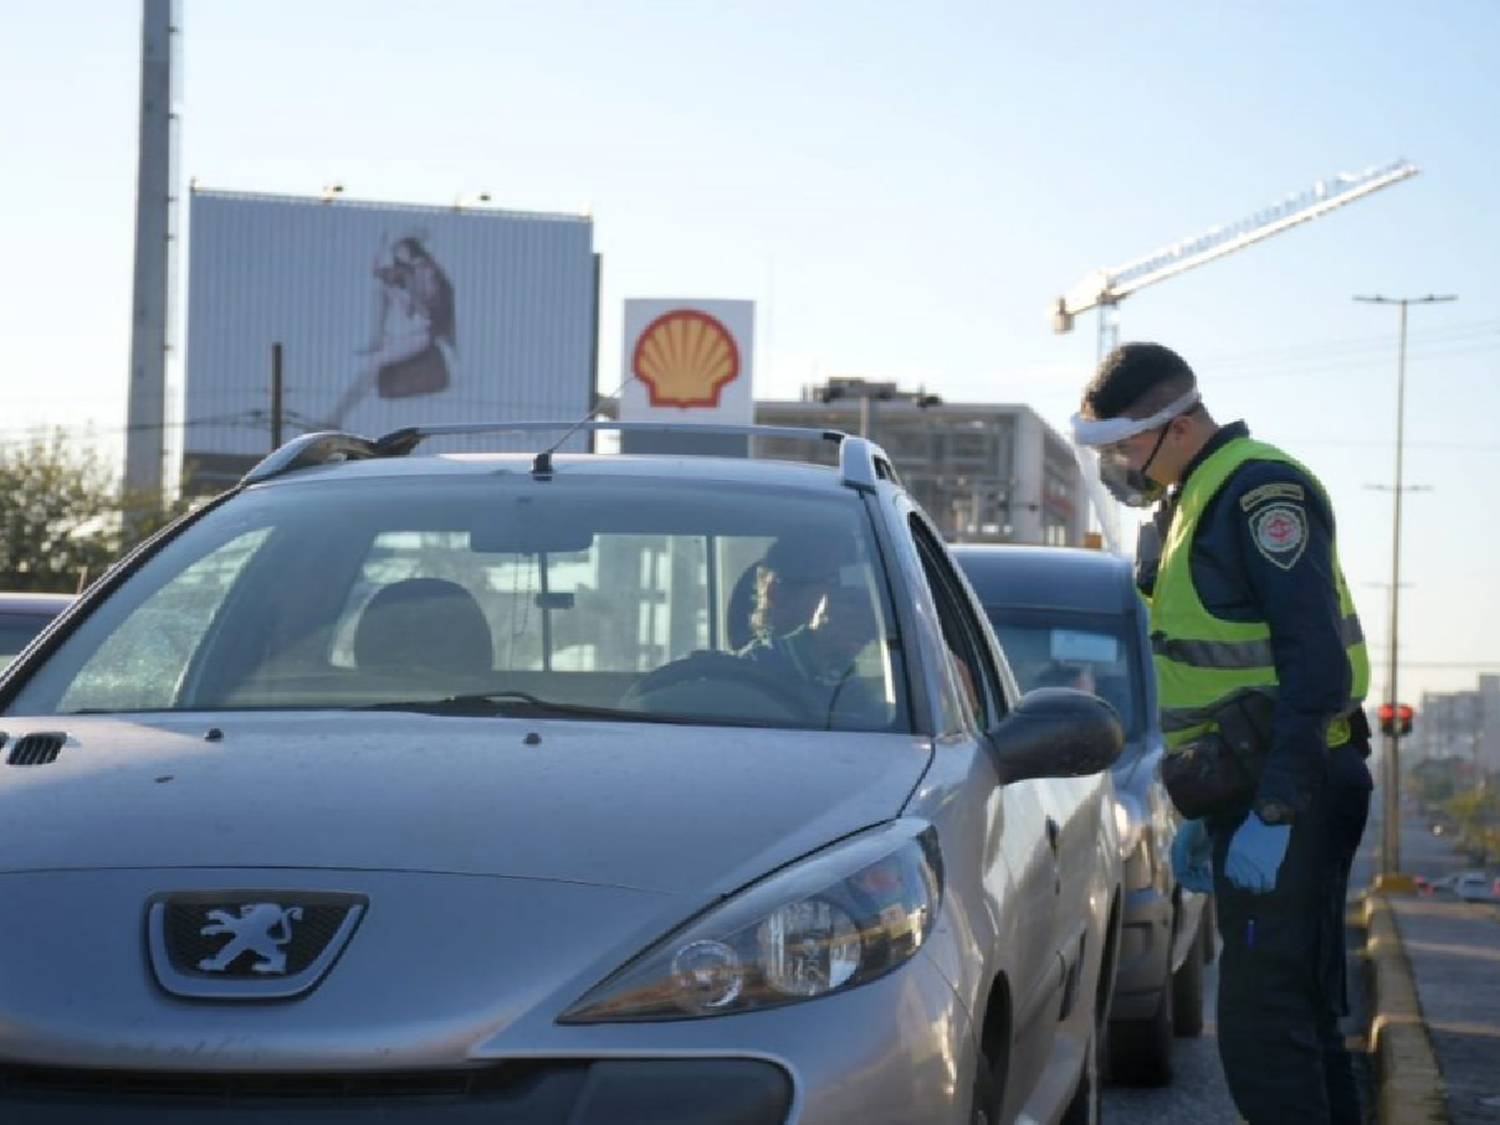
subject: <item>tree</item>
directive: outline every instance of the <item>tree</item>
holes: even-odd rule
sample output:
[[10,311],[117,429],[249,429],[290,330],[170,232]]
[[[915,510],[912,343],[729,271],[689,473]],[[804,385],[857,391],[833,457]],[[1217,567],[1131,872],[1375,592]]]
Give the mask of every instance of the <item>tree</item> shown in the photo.
[[129,496],[118,486],[94,445],[77,446],[59,430],[14,446],[0,446],[0,589],[72,593],[100,574],[125,551],[188,507],[184,500],[165,507],[159,499]]

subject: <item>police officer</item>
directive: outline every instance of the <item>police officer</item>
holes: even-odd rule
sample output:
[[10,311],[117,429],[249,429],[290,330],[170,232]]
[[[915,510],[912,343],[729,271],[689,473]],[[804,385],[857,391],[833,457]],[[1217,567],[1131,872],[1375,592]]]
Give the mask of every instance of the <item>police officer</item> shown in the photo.
[[1128,343],[1106,356],[1072,423],[1076,442],[1098,453],[1100,477],[1118,499],[1138,507],[1160,504],[1155,522],[1144,529],[1138,581],[1149,601],[1162,724],[1169,752],[1214,730],[1224,707],[1263,702],[1265,764],[1249,797],[1182,825],[1174,849],[1174,862],[1185,885],[1214,891],[1223,946],[1218,1007],[1220,1056],[1233,1100],[1250,1125],[1360,1123],[1361,1117],[1352,1067],[1337,1020],[1346,1013],[1344,917],[1349,869],[1366,822],[1372,785],[1366,763],[1369,733],[1360,705],[1368,686],[1368,662],[1360,627],[1338,562],[1332,510],[1325,490],[1307,469],[1273,446],[1253,440],[1243,422],[1219,426],[1203,407],[1192,368],[1174,351],[1154,343]]

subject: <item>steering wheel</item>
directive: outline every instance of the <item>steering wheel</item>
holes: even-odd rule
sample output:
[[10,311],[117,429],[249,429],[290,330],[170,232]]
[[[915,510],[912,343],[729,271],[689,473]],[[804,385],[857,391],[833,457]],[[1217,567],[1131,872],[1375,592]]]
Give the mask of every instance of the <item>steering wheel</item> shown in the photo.
[[767,697],[791,717],[806,718],[812,713],[812,702],[801,686],[780,674],[765,670],[749,660],[727,653],[708,650],[701,650],[649,672],[633,685],[628,694],[632,697],[639,697],[671,687],[692,683],[725,682],[757,691]]

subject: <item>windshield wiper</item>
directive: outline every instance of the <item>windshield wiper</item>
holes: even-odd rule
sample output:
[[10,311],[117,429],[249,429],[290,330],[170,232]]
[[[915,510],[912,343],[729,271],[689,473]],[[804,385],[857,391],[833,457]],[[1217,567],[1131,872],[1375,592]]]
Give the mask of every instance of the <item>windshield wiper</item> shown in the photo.
[[506,690],[493,692],[464,694],[428,700],[397,701],[385,702],[354,708],[365,711],[412,711],[442,715],[542,716],[642,722],[673,722],[681,720],[634,710],[602,707],[548,700],[520,690]]
[[475,716],[480,715],[557,717],[679,725],[705,725],[759,728],[768,725],[758,720],[602,707],[547,700],[521,690],[506,690],[497,692],[464,694],[432,700],[398,701],[386,702],[353,708],[362,711],[411,711],[439,715]]

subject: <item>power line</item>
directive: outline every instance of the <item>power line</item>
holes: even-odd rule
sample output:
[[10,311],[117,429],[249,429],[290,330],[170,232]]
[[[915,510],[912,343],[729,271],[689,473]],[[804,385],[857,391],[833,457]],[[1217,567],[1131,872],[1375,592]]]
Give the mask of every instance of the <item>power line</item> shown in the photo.
[[[1251,363],[1270,358],[1282,358],[1344,350],[1389,349],[1392,339],[1387,335],[1365,336],[1288,345],[1230,353],[1211,354],[1199,358],[1200,364],[1212,364],[1216,367],[1242,363]],[[1455,338],[1481,337],[1491,334],[1500,335],[1500,321],[1486,320],[1409,333],[1411,343],[1450,342]]]
[[[1215,382],[1240,382],[1270,378],[1293,377],[1305,377],[1313,373],[1345,372],[1376,369],[1382,366],[1382,357],[1373,353],[1368,357],[1350,357],[1327,359],[1311,358],[1275,366],[1264,366],[1252,371],[1215,375]],[[1500,350],[1500,334],[1493,342],[1469,347],[1409,351],[1409,360],[1437,360],[1455,358],[1492,352]]]

